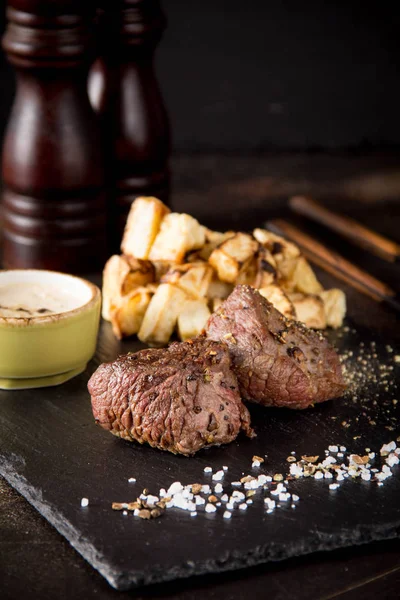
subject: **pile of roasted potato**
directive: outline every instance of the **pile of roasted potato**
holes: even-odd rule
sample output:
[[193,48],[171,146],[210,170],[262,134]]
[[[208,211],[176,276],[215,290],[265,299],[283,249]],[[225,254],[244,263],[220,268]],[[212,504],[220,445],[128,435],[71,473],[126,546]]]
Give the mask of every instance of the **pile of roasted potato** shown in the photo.
[[296,245],[266,230],[256,228],[252,234],[230,231],[223,233],[209,230],[188,214],[173,213],[158,199],[151,197],[140,197],[132,204],[121,244],[122,255],[113,255],[104,266],[102,318],[111,321],[114,333],[119,338],[136,334],[141,341],[154,347],[167,344],[175,330],[182,341],[200,334],[210,315],[230,293],[236,284],[247,284],[253,286],[287,317],[301,321],[313,328],[340,327],[346,311],[346,301],[344,293],[340,289],[323,290],[311,267]]

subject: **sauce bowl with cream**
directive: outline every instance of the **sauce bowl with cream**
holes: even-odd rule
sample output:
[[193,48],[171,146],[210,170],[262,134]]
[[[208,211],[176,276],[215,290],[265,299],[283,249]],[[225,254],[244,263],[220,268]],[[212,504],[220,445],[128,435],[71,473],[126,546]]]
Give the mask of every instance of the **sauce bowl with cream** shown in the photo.
[[101,297],[100,290],[93,284],[81,278],[61,273],[41,270],[8,270],[0,272],[0,389],[22,389],[60,384],[83,371],[95,352],[100,317]]

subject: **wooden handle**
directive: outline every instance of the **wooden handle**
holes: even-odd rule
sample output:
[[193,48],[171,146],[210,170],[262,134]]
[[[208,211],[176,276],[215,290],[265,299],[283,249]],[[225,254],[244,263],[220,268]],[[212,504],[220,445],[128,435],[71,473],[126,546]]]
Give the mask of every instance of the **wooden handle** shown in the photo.
[[397,303],[394,299],[396,294],[391,288],[365,271],[361,269],[337,253],[329,249],[300,230],[295,226],[283,220],[278,219],[267,223],[268,228],[283,236],[287,237],[299,246],[303,254],[311,261],[361,292],[378,301],[387,301],[392,305],[396,304],[397,309]]
[[316,201],[310,198],[301,196],[296,196],[290,199],[289,204],[294,211],[324,225],[328,228],[347,238],[357,245],[390,262],[395,262],[400,260],[400,245],[371,230],[354,220],[346,216],[341,215],[323,206]]

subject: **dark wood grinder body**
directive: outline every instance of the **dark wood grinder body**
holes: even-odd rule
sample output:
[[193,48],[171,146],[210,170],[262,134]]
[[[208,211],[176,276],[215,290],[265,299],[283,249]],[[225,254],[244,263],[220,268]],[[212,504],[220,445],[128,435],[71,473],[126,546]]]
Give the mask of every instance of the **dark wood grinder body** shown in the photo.
[[88,53],[94,8],[89,0],[9,0],[7,12],[8,26],[3,39],[3,47],[16,70],[17,78],[17,90],[4,141],[2,162],[4,243],[3,252],[3,265],[7,268],[45,268],[73,272],[92,271],[102,266],[105,253],[105,217],[104,162],[99,125],[87,95],[87,77],[90,60]]
[[165,18],[158,0],[104,0],[98,7],[98,57],[91,70],[89,78],[89,95],[93,106],[98,113],[103,133],[107,167],[107,186],[110,210],[109,226],[111,242],[114,251],[118,251],[122,233],[130,206],[136,197],[143,195],[153,195],[168,203],[169,191],[169,170],[170,136],[168,119],[154,70],[154,52],[165,27]]

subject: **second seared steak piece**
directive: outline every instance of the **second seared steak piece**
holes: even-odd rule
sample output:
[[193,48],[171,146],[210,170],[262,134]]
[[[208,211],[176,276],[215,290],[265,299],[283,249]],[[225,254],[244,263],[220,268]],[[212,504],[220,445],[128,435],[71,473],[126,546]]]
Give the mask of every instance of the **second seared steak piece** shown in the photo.
[[238,379],[242,397],[266,406],[283,406],[296,409],[306,408],[312,404],[340,396],[345,389],[339,357],[321,333],[309,329],[301,323],[288,320],[252,287],[240,285],[236,287],[232,293],[210,318],[206,327],[206,334],[209,339],[220,340],[228,344],[234,369]]
[[253,435],[248,411],[241,401],[236,378],[231,369],[231,362],[226,345],[201,338],[182,343],[174,343],[164,349],[149,349],[121,356],[116,361],[101,365],[92,376],[88,384],[94,417],[101,426],[115,435],[130,441],[135,440],[164,450],[187,455],[193,454],[203,447],[228,443],[234,440],[242,428],[249,436]]

